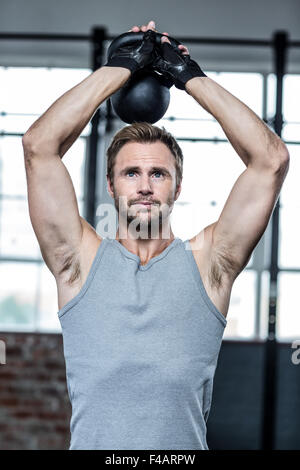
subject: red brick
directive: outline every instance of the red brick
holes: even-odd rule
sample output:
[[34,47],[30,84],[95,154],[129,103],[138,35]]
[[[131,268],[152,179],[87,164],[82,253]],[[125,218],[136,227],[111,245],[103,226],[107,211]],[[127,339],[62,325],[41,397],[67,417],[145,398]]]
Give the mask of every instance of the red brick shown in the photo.
[[63,354],[62,336],[58,334],[10,333],[1,334],[1,339],[5,341],[7,348],[7,364],[0,367],[0,449],[14,450],[19,449],[68,449],[70,438],[69,426],[71,411],[71,406],[68,398],[65,375],[65,364]]

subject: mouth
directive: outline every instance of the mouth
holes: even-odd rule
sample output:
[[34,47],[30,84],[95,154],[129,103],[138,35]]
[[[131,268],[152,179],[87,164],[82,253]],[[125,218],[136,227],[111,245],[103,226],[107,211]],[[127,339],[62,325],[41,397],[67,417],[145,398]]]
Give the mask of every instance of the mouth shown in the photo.
[[136,205],[142,205],[149,206],[153,204],[154,203],[148,202],[141,202],[133,204]]

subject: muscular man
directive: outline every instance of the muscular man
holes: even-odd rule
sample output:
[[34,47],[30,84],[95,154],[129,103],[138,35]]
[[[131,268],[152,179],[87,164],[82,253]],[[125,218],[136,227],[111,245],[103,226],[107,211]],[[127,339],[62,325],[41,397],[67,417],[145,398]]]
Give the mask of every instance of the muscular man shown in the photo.
[[[285,144],[243,103],[203,73],[198,65],[191,59],[185,46],[175,48],[169,44],[166,32],[159,49],[154,45],[151,32],[144,35],[143,42],[117,51],[112,59],[58,99],[29,129],[23,137],[30,216],[45,262],[57,281],[59,317],[62,326],[68,390],[72,406],[70,449],[207,449],[206,424],[211,404],[213,379],[226,319],[233,282],[247,264],[253,250],[266,228],[288,169],[289,155]],[[107,152],[107,176],[108,188],[119,214],[119,225],[115,240],[100,236],[79,214],[76,198],[70,177],[62,161],[63,156],[80,134],[102,102],[124,85],[136,70],[150,64],[157,70],[173,78],[175,86],[187,92],[220,123],[227,137],[246,167],[235,183],[218,220],[206,227],[192,239],[183,241],[175,237],[170,226],[170,216],[174,203],[180,194],[182,174],[182,153],[175,139],[165,130],[146,123],[135,123],[122,129],[115,136]],[[155,30],[154,22],[134,28],[130,31]]]

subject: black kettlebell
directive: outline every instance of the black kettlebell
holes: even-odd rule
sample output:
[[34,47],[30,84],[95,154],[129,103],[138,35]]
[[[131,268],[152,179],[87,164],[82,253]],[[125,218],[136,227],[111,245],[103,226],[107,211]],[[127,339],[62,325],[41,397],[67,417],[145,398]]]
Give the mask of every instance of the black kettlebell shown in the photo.
[[[143,121],[153,124],[162,118],[168,108],[170,100],[170,94],[169,90],[173,84],[172,80],[162,75],[148,67],[145,67],[131,76],[124,86],[114,93],[110,99],[113,108],[115,112],[121,120],[129,124]],[[126,46],[137,41],[142,41],[144,33],[142,32],[135,33],[129,32],[121,35],[114,39],[110,45],[107,52],[107,59],[109,59],[114,51],[121,46]],[[156,32],[156,44],[160,45],[162,34]],[[173,38],[168,37],[172,45],[178,46],[180,43]]]

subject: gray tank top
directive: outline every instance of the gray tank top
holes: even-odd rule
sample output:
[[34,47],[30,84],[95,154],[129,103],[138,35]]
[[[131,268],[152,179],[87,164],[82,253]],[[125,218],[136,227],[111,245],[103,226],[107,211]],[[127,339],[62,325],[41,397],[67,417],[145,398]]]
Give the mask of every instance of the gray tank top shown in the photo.
[[189,242],[176,237],[165,250],[153,258],[145,265],[141,265],[139,257],[128,250],[115,239],[104,238],[100,244],[85,283],[80,292],[58,312],[62,330],[68,392],[72,406],[70,450],[81,449],[155,450],[196,449],[208,449],[206,438],[206,423],[210,409],[214,375],[224,330],[227,321],[207,295]]

